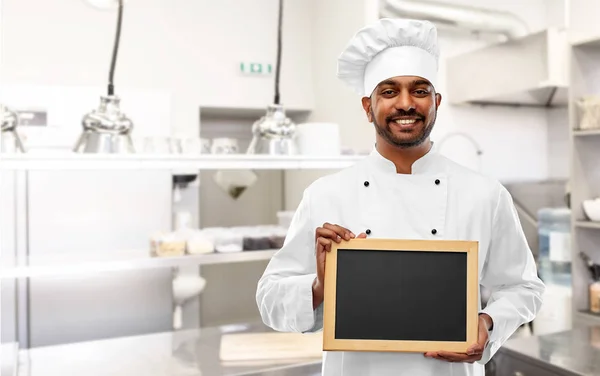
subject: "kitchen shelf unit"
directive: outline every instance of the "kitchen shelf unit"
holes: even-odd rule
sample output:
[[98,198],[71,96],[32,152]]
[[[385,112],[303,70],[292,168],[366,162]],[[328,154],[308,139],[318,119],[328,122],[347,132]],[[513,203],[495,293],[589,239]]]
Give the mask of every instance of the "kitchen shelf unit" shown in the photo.
[[491,45],[451,57],[446,61],[448,82],[447,95],[450,103],[457,105],[491,105],[547,107],[564,107],[568,105],[568,81],[566,52],[569,48],[567,31],[559,28],[549,28],[519,38]]
[[581,228],[585,228],[596,229],[600,230],[600,222],[584,221],[576,221],[575,223],[575,227]]
[[140,170],[221,170],[228,169],[275,170],[320,169],[339,169],[348,167],[363,159],[365,155],[346,155],[325,157],[311,156],[281,156],[237,154],[227,155],[152,155],[137,154],[125,155],[63,153],[59,154],[25,153],[25,154],[0,155],[0,170]]
[[600,136],[600,130],[575,130],[574,132],[573,130],[573,135],[576,137],[597,136]]
[[164,268],[209,265],[266,260],[271,258],[278,250],[258,250],[224,253],[216,253],[163,257],[152,257],[147,250],[141,250],[125,252],[115,252],[87,254],[64,254],[40,258],[30,257],[24,265],[17,264],[8,266],[4,265],[0,268],[0,279],[5,279],[37,277],[60,277],[70,275],[85,275],[93,273]]
[[[365,155],[349,155],[318,157],[314,156],[281,156],[236,154],[236,155],[155,155],[136,154],[125,155],[58,153],[27,153],[23,154],[5,154],[0,156],[0,170],[18,172],[43,170],[60,171],[87,170],[205,170],[227,170],[234,169],[267,170],[340,169],[348,167],[363,159]],[[175,257],[151,257],[146,249],[140,251],[96,253],[92,256],[84,254],[66,254],[40,258],[30,258],[24,262],[0,266],[0,279],[48,276],[58,276],[64,274],[80,274],[110,271],[163,268],[182,266],[207,265],[265,260],[269,260],[277,250],[266,250],[179,256]]]
[[600,30],[598,31],[570,31],[568,38],[570,43],[572,47],[600,47]]
[[[124,336],[134,333],[165,329],[172,307],[171,268],[179,268],[186,274],[205,266],[208,280],[211,271],[230,268],[234,273],[247,265],[251,268],[269,260],[278,251],[271,249],[225,253],[215,253],[174,257],[151,257],[149,248],[130,239],[126,242],[136,244],[115,249],[106,244],[75,248],[68,240],[63,253],[61,244],[51,243],[52,252],[29,252],[33,248],[40,250],[46,246],[40,240],[32,247],[31,236],[39,240],[45,229],[37,224],[34,232],[23,212],[14,209],[15,223],[22,231],[14,231],[19,241],[0,244],[0,280],[14,292],[7,309],[14,313],[14,339],[23,348],[45,345],[51,334],[60,330],[59,343],[85,341],[106,336]],[[37,214],[50,208],[56,212],[58,205],[41,203],[39,192],[72,194],[68,210],[57,215],[57,221],[69,223],[69,214],[79,201],[84,202],[87,194],[72,183],[64,192],[58,187],[81,178],[90,180],[117,172],[114,183],[118,190],[119,178],[137,174],[148,176],[158,175],[159,180],[142,180],[129,187],[127,193],[117,196],[121,199],[134,190],[150,189],[153,194],[162,194],[168,202],[172,184],[171,175],[229,170],[293,171],[306,170],[337,170],[349,167],[364,159],[366,155],[314,156],[222,155],[152,154],[111,155],[107,154],[79,154],[68,152],[49,152],[33,151],[25,154],[0,154],[0,179],[6,178],[2,187],[7,187],[5,197],[15,195],[19,208],[32,201]],[[66,303],[55,314],[59,319],[46,318],[39,315],[41,305],[37,303],[51,296],[52,291],[59,291],[61,299],[77,302],[78,296],[87,296],[78,291],[98,292],[98,300],[115,304],[115,310],[106,315],[93,304]],[[150,304],[160,317],[150,323],[140,320],[121,330],[116,316],[140,317]],[[125,218],[140,216],[142,224],[136,223],[137,228],[153,223],[148,233],[169,227],[155,225],[155,220],[144,221],[153,214],[140,207],[141,196],[131,207],[143,210],[125,214]],[[201,313],[197,310],[205,303],[195,301],[184,306],[184,316],[188,327]],[[100,188],[91,196],[93,201],[100,199],[98,192],[111,192],[113,181],[106,179],[98,181]],[[84,334],[77,333],[77,325],[84,320],[98,320],[99,324]],[[121,294],[114,294],[115,285],[132,282]],[[159,217],[169,216],[167,204],[159,204]],[[105,215],[98,218],[86,218],[94,222],[108,223]],[[141,301],[139,305],[122,307],[121,302]],[[35,195],[25,194],[27,186],[36,186]],[[49,188],[40,184],[57,176]],[[75,290],[70,287],[73,280],[81,281]],[[111,280],[108,284],[100,285],[95,281]],[[98,231],[91,233],[98,238]],[[81,255],[73,255],[81,249]],[[69,311],[76,306],[77,311]],[[127,224],[119,218],[120,223]]]
[[600,158],[600,136],[600,128],[591,130],[580,130],[578,125],[581,119],[581,112],[576,102],[580,97],[592,95],[600,96],[600,31],[586,30],[570,33],[570,89],[569,98],[570,158],[571,167],[570,173],[572,224],[572,295],[573,321],[574,325],[600,325],[600,316],[589,312],[589,284],[591,280],[590,274],[579,256],[579,252],[584,252],[597,263],[600,263],[600,222],[589,221],[583,209],[583,201],[600,197],[600,167],[597,162]]
[[[30,171],[123,170],[161,170],[184,171],[217,170],[297,170],[342,169],[351,166],[364,158],[364,155],[347,155],[322,157],[308,156],[279,156],[238,154],[234,155],[155,155],[135,154],[127,155],[55,153],[0,154],[0,171],[10,171],[14,173],[25,174]],[[92,254],[59,254],[42,258],[31,257],[19,263],[15,261],[0,265],[0,279],[66,275],[128,270],[165,268],[183,266],[193,266],[269,260],[277,250],[246,251],[226,253],[216,253],[170,257],[152,257],[146,249],[121,252],[96,252]]]
[[600,324],[600,314],[595,314],[588,311],[589,312],[583,311],[577,311],[574,316],[576,321],[577,326],[578,325],[587,326],[599,326]]

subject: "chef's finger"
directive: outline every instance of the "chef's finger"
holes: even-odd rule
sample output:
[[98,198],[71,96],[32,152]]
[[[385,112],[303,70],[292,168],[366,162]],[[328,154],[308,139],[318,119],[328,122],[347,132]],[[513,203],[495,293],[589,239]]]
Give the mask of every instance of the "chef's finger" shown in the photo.
[[317,239],[317,243],[321,245],[321,252],[324,251],[325,251],[329,252],[331,249],[331,240],[326,238],[320,237]]
[[340,235],[338,233],[331,229],[325,228],[318,228],[317,231],[317,237],[322,237],[331,239],[337,242],[338,243],[340,243],[342,239]]
[[438,356],[448,361],[455,362],[462,362],[467,361],[470,357],[471,356],[465,354],[459,353],[448,352],[444,351],[440,351],[439,353],[438,351]]
[[475,344],[469,347],[466,352],[469,355],[473,355],[482,354],[483,352],[484,347],[483,345],[478,343],[479,344]]
[[355,237],[355,235],[349,230],[339,225],[335,224],[325,223],[323,226],[324,228],[332,230],[338,234],[338,235],[346,240],[350,240],[350,239]]
[[361,233],[356,237],[359,238],[367,238],[367,234],[365,233]]
[[324,245],[319,242],[318,238],[317,238],[315,246],[316,250],[316,253],[318,257],[324,252]]

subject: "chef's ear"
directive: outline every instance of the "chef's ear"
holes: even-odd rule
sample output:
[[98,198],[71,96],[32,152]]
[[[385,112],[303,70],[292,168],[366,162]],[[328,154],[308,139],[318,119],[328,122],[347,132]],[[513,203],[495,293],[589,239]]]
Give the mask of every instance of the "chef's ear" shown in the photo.
[[369,122],[371,123],[373,122],[372,113],[371,102],[371,98],[369,97],[363,97],[362,100],[362,105],[365,112],[367,116]]
[[438,93],[436,93],[436,109],[440,106],[442,98],[442,95]]

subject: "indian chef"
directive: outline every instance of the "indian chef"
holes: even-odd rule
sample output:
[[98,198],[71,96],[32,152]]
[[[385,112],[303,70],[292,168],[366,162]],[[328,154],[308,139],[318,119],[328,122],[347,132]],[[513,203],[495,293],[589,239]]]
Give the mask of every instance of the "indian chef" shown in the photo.
[[326,256],[333,243],[358,237],[363,238],[475,240],[479,242],[479,284],[491,292],[487,305],[479,311],[478,339],[465,354],[439,351],[426,353],[324,352],[322,369],[324,376],[484,376],[484,366],[512,334],[523,324],[533,320],[540,308],[545,287],[537,275],[536,266],[509,194],[498,181],[468,169],[442,156],[430,138],[443,97],[437,92],[439,52],[436,29],[431,22],[405,19],[382,19],[356,32],[338,59],[338,77],[358,93],[367,119],[373,125],[376,141],[371,154],[353,166],[314,181],[305,191],[293,218],[283,247],[271,260],[258,283],[256,297],[258,307],[264,323],[279,332],[311,332],[323,330],[324,268]]

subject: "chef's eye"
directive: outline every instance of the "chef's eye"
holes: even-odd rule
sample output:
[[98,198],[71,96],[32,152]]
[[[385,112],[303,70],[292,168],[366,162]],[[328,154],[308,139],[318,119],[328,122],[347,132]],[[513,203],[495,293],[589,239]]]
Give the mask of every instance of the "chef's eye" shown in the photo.
[[382,95],[387,95],[387,96],[395,94],[394,93],[394,91],[390,89],[386,90],[385,89],[382,93]]
[[415,91],[415,94],[420,95],[427,95],[430,93],[426,90],[422,89],[419,89]]

